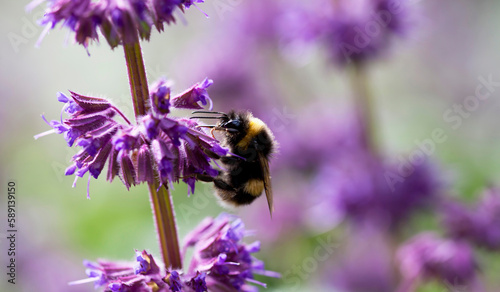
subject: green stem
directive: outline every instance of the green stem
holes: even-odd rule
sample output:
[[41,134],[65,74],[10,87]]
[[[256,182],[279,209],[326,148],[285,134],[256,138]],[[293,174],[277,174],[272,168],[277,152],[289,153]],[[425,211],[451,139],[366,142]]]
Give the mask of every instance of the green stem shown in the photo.
[[155,221],[155,226],[157,230],[160,244],[160,248],[166,268],[171,267],[174,269],[182,269],[182,263],[177,232],[173,207],[171,196],[168,187],[163,186],[158,189],[158,184],[149,185],[150,200]]
[[136,43],[123,45],[124,49],[130,84],[132,99],[133,97],[134,110],[136,119],[146,114],[150,106],[148,86],[140,43],[137,41]]
[[[166,186],[159,187],[160,185],[157,177],[154,184],[148,184],[150,196],[151,206],[160,244],[160,249],[163,259],[166,268],[182,269],[182,262],[180,254],[179,243],[172,200],[169,190]],[[142,56],[142,53],[139,41],[135,43],[129,44],[124,44],[124,49],[134,107],[135,116],[137,120],[148,112],[150,105],[148,86],[145,68]]]
[[359,64],[353,64],[352,69],[351,84],[354,92],[355,104],[357,117],[361,127],[363,143],[367,150],[371,151],[373,154],[377,154],[376,138],[376,128],[372,100],[369,89],[368,80],[365,68]]

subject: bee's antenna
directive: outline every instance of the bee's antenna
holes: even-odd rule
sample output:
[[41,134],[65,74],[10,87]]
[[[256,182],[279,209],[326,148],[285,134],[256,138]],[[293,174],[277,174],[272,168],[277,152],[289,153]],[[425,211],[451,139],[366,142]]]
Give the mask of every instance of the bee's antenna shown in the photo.
[[194,118],[199,119],[220,119],[223,117],[214,116],[216,117],[211,116],[213,117],[208,116],[208,117],[203,116],[199,117],[197,116],[193,116],[195,117],[190,117],[190,119],[196,119]]
[[217,126],[215,125],[198,125],[195,127],[200,128],[213,128]]
[[227,114],[222,112],[208,111],[193,111],[192,114],[202,113],[205,114],[219,114],[223,116],[227,117]]

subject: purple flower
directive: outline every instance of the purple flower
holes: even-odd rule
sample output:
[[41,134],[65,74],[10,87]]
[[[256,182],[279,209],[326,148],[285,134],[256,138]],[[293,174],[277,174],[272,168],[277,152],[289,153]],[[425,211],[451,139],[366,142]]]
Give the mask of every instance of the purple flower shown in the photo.
[[432,233],[424,233],[416,236],[401,246],[398,252],[397,257],[400,264],[400,269],[402,274],[405,279],[416,279],[420,277],[426,280],[431,279],[436,279],[444,281],[451,285],[460,285],[469,284],[475,281],[477,265],[472,248],[466,242],[461,240],[443,239]]
[[87,270],[88,279],[71,282],[70,285],[76,285],[90,282],[94,282],[95,288],[104,287],[104,292],[150,292],[161,291],[165,292],[170,291],[188,291],[183,289],[186,282],[198,281],[197,276],[181,276],[176,270],[163,272],[156,263],[152,255],[144,251],[136,251],[136,262],[113,262],[99,259],[97,263],[85,261],[84,264]]
[[254,280],[253,275],[260,274],[275,277],[280,277],[277,273],[265,271],[262,262],[254,258],[251,254],[259,251],[260,247],[259,241],[248,245],[242,242],[243,237],[247,235],[243,222],[239,219],[230,220],[231,218],[228,214],[223,214],[215,219],[211,218],[207,218],[194,230],[186,236],[184,247],[184,255],[188,247],[194,247],[194,253],[189,267],[188,274],[193,274],[197,271],[206,273],[206,284],[209,290],[213,287],[219,290],[230,291],[248,291],[250,288],[247,283],[253,283],[261,285],[265,287],[265,284]]
[[[161,184],[168,185],[181,179],[189,185],[189,192],[194,194],[194,183],[197,174],[216,176],[218,172],[212,166],[211,161],[227,154],[227,149],[221,147],[215,139],[201,130],[194,120],[170,117],[169,89],[163,79],[150,89],[153,105],[151,111],[145,115],[137,125],[131,124],[120,111],[105,99],[84,96],[71,92],[71,100],[62,94],[58,94],[58,99],[64,104],[69,117],[61,122],[56,121],[46,122],[55,129],[50,132],[63,133],[69,146],[76,145],[82,148],[72,159],[73,163],[66,171],[66,175],[76,174],[80,178],[88,171],[92,177],[98,178],[107,162],[108,164],[107,180],[111,181],[118,175],[127,188],[143,182],[153,182],[156,176],[155,171],[157,169]],[[197,98],[188,100],[189,102],[182,103],[182,108],[200,109],[196,101],[210,101],[206,89],[212,82],[205,80],[201,85],[197,84],[188,91]],[[126,123],[116,119],[119,115]],[[37,138],[48,133],[47,132],[36,136]],[[175,103],[171,106],[176,107]]]
[[170,98],[171,90],[169,82],[165,79],[161,78],[161,79],[152,85],[150,91],[151,91],[150,96],[152,104],[153,110],[160,114],[168,114],[170,111]]
[[167,283],[169,287],[172,292],[182,291],[182,288],[183,284],[180,275],[177,271],[167,271],[167,276],[162,280]]
[[[179,108],[198,109],[202,109],[210,102],[209,110],[212,110],[213,106],[212,101],[209,96],[206,89],[213,84],[213,80],[205,78],[200,85],[199,82],[183,93],[177,96],[172,98],[172,103],[174,107]],[[197,103],[201,102],[202,107]]]
[[187,272],[165,269],[157,264],[153,256],[145,251],[136,251],[136,262],[113,262],[99,259],[96,263],[87,261],[83,263],[87,269],[88,279],[75,281],[69,284],[74,285],[93,282],[96,288],[104,287],[104,291],[149,292],[183,291],[188,292],[223,291],[255,291],[255,287],[249,285],[249,283],[259,284],[265,287],[266,285],[254,279],[254,273],[274,277],[280,277],[277,273],[264,270],[264,264],[250,255],[260,250],[259,241],[248,245],[241,241],[248,234],[241,220],[223,213],[217,219],[207,218],[194,230],[186,236],[184,248],[184,255],[187,248],[194,247],[194,254]]
[[500,250],[500,195],[498,189],[493,188],[485,191],[482,196],[480,201],[474,207],[469,207],[456,202],[446,202],[443,207],[443,222],[448,235],[454,238],[463,239],[467,240],[479,246],[487,248],[491,250]]
[[136,259],[138,264],[135,268],[135,274],[140,274],[147,275],[156,274],[160,272],[160,270],[158,266],[155,262],[152,256],[145,251],[145,250],[141,252],[136,250]]
[[[361,152],[365,150],[362,141],[362,131],[359,123],[349,109],[342,109],[335,111],[333,105],[326,105],[322,103],[317,103],[301,111],[300,115],[295,116],[287,121],[286,131],[277,131],[276,138],[280,143],[280,154],[276,160],[275,166],[281,169],[292,169],[308,175],[316,173],[325,163],[343,156],[350,152]],[[348,114],[340,114],[337,112],[343,112]]]
[[337,254],[340,254],[340,258],[323,271],[324,281],[335,287],[334,291],[355,292],[379,292],[396,291],[394,274],[389,243],[384,234],[368,226],[363,226],[352,231],[345,247],[338,253],[336,249],[330,256],[333,257]]
[[323,20],[322,35],[328,52],[334,61],[339,64],[344,65],[352,61],[357,63],[366,61],[381,54],[390,44],[390,40],[393,35],[398,35],[407,30],[405,20],[410,12],[406,1],[379,0],[343,0],[337,1],[331,12],[325,14]]
[[[48,26],[44,33],[47,33],[47,29],[53,29],[58,23],[62,23],[66,27],[75,32],[75,41],[87,48],[90,41],[99,41],[98,30],[104,36],[112,48],[124,43],[133,43],[138,41],[138,36],[142,39],[148,40],[150,36],[152,27],[155,26],[159,32],[164,29],[163,24],[175,22],[174,14],[176,11],[183,12],[185,8],[188,8],[195,3],[200,3],[204,0],[149,0],[145,1],[137,0],[126,0],[122,1],[114,0],[103,0],[97,1],[85,0],[81,1],[63,0],[52,0],[47,3],[47,8],[40,24]],[[44,1],[35,0],[27,6],[29,11]]]
[[197,272],[195,277],[193,277],[190,281],[185,284],[196,292],[203,292],[208,290],[206,282],[206,273],[203,273]]
[[[297,5],[285,7],[273,23],[274,31],[281,41],[285,51],[296,51],[301,52],[308,46],[315,43],[321,43],[333,61],[344,66],[352,61],[358,63],[366,61],[382,54],[390,44],[392,37],[396,35],[403,35],[408,29],[408,20],[412,13],[407,1],[379,0],[343,0],[335,1],[319,0],[304,6]],[[270,24],[264,27],[269,31]]]
[[415,167],[412,173],[406,177],[400,176],[397,184],[390,180],[391,175],[399,175],[397,165],[388,164],[364,151],[355,151],[351,153],[343,153],[343,157],[325,162],[318,174],[313,184],[319,197],[318,199],[324,207],[315,214],[318,220],[341,216],[348,219],[355,223],[376,222],[383,228],[396,229],[417,210],[430,206],[432,201],[436,198],[439,185],[430,166],[427,162]]

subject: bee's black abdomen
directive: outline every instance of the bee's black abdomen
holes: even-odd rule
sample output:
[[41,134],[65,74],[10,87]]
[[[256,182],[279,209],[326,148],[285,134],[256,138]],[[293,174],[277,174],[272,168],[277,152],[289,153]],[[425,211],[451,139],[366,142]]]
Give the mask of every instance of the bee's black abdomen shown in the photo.
[[232,203],[236,205],[246,205],[252,203],[257,197],[247,192],[241,188],[238,190],[231,185],[227,183],[223,180],[219,178],[214,180],[214,185],[220,198],[225,201]]
[[252,203],[257,197],[245,192],[239,192],[228,201],[230,201],[235,204],[238,205],[246,205]]

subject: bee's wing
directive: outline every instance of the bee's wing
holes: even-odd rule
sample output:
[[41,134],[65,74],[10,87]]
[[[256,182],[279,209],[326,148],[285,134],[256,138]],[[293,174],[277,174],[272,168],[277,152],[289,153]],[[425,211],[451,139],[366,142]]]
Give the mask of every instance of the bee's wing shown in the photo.
[[270,213],[271,217],[274,210],[273,200],[273,196],[271,184],[271,179],[268,159],[261,153],[259,153],[259,159],[260,165],[263,171],[264,190],[265,190],[266,195],[268,203]]

